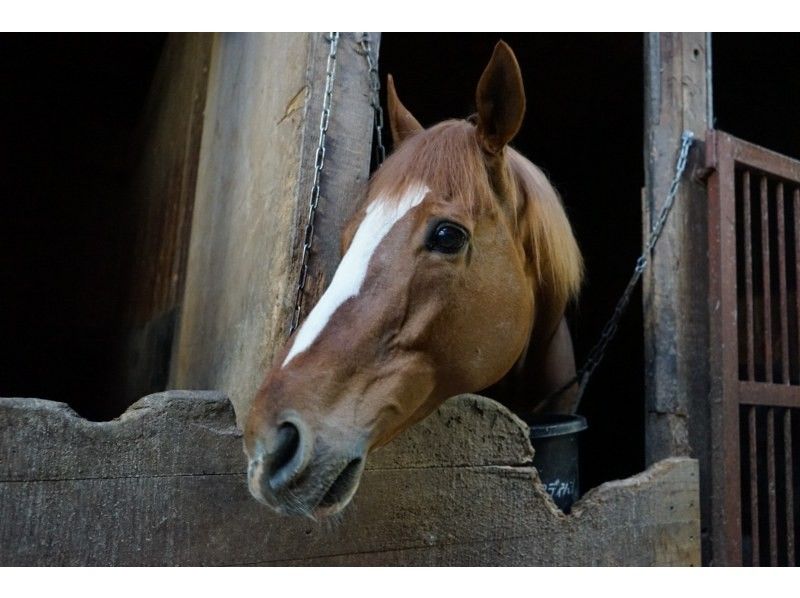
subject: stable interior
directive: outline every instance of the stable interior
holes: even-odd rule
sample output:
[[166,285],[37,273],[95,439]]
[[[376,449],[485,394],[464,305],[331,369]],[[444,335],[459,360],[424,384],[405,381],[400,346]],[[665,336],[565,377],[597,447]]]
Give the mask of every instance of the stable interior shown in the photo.
[[[83,416],[100,421],[119,415],[129,404],[117,398],[125,306],[133,283],[128,277],[129,250],[139,219],[131,204],[132,174],[140,148],[137,130],[166,35],[5,35],[0,38],[0,71],[4,75],[0,129],[4,130],[0,180],[0,283],[2,289],[0,395],[37,397],[69,403]],[[382,78],[392,72],[404,103],[424,125],[471,114],[476,81],[499,38],[507,40],[518,56],[527,88],[528,115],[514,146],[545,170],[562,196],[586,260],[587,279],[579,302],[568,313],[579,364],[584,360],[623,290],[641,248],[641,189],[643,182],[643,42],[641,34],[386,34],[382,37],[380,65]],[[800,116],[796,109],[800,80],[791,76],[800,58],[800,37],[784,35],[714,35],[716,126],[750,141],[799,158]],[[644,402],[641,292],[637,290],[616,338],[590,384],[579,410],[591,427],[583,434],[582,483],[585,489],[609,479],[626,477],[644,468]]]
[[111,419],[129,406],[119,400],[119,365],[123,349],[125,304],[132,286],[128,273],[130,252],[139,219],[131,200],[132,177],[138,154],[137,131],[166,35],[158,34],[93,34],[25,35],[5,34],[0,37],[0,68],[4,82],[0,102],[0,128],[3,132],[0,166],[0,285],[2,301],[0,312],[0,396],[38,397],[68,403],[83,416],[95,420]]

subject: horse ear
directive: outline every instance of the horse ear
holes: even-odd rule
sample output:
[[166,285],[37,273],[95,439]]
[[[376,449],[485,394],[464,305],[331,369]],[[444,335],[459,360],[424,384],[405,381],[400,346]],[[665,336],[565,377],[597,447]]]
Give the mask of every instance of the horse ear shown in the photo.
[[492,56],[479,81],[476,92],[476,101],[478,112],[477,132],[479,141],[484,150],[491,154],[498,154],[520,129],[525,111],[525,93],[520,68],[510,47],[502,39],[496,45]]
[[424,129],[417,120],[405,107],[398,98],[392,76],[388,74],[387,87],[387,100],[388,106],[390,127],[395,148],[404,140],[410,136]]

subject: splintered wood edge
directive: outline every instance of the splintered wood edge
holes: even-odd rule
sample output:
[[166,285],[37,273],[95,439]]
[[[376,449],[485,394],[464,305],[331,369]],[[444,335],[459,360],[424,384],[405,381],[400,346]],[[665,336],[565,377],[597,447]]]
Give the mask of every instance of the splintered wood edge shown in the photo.
[[[442,407],[383,448],[371,454],[367,464],[370,469],[483,465],[530,465],[533,454],[526,425],[509,411],[491,399],[475,395],[462,395],[449,400]],[[215,391],[172,390],[146,396],[129,407],[123,414],[111,421],[95,422],[84,419],[65,403],[33,398],[0,398],[0,410],[13,425],[12,417],[29,426],[36,419],[61,420],[65,426],[110,435],[119,434],[129,427],[146,425],[148,419],[157,420],[166,419],[175,422],[175,432],[200,425],[207,431],[236,436],[240,443],[241,431],[237,428],[233,407],[225,394]],[[153,428],[162,429],[163,424]]]
[[699,474],[697,460],[689,457],[668,457],[651,465],[643,471],[627,478],[605,482],[589,490],[573,506],[571,515],[580,516],[584,512],[608,501],[626,491],[636,491],[657,481],[668,478],[682,478],[682,484],[687,484],[697,487]]
[[0,397],[0,410],[14,412],[24,415],[38,413],[53,415],[69,420],[76,425],[84,425],[102,427],[112,427],[126,424],[132,421],[164,413],[177,417],[184,415],[221,419],[233,421],[233,409],[231,403],[223,393],[216,391],[201,391],[171,390],[145,396],[131,405],[119,417],[106,421],[90,421],[81,416],[69,404],[40,398]]
[[[367,466],[369,470],[419,468],[441,468],[467,466],[492,466],[498,469],[508,468],[529,474],[536,493],[542,497],[554,513],[564,516],[552,502],[541,483],[532,462],[534,452],[529,439],[529,428],[523,421],[497,402],[479,395],[460,395],[447,401],[435,412],[383,448],[371,454]],[[225,394],[217,391],[171,390],[146,396],[132,405],[118,418],[105,422],[92,422],[83,418],[65,403],[33,398],[0,398],[0,413],[5,425],[15,424],[9,416],[13,412],[19,423],[30,423],[30,418],[51,417],[62,419],[66,425],[81,428],[92,427],[98,432],[112,435],[127,425],[140,425],[149,418],[167,418],[185,425],[176,427],[176,431],[199,424],[208,432],[228,437],[237,444],[241,442],[241,432],[236,428],[233,407]],[[697,461],[689,458],[671,457],[655,463],[646,470],[628,478],[606,482],[590,490],[575,504],[569,517],[576,516],[608,501],[622,492],[638,489],[660,479],[681,474],[688,482],[697,481]]]
[[406,431],[387,445],[373,452],[367,463],[367,469],[379,469],[395,467],[447,467],[477,465],[530,466],[533,456],[533,449],[530,442],[528,426],[506,408],[491,399],[482,396],[465,394],[449,399],[439,409]]

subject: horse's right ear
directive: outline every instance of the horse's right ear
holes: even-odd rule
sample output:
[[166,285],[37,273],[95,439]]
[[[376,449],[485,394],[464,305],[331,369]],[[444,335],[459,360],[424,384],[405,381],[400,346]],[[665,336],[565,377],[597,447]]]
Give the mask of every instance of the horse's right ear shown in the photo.
[[388,74],[387,87],[387,99],[389,116],[389,120],[394,146],[397,147],[404,140],[410,136],[424,129],[417,120],[405,107],[398,98],[392,76]]
[[511,48],[504,41],[499,41],[495,47],[493,54],[479,81],[476,92],[476,102],[478,110],[477,132],[479,141],[483,149],[490,155],[498,155],[520,129],[525,111],[525,93],[519,66]]

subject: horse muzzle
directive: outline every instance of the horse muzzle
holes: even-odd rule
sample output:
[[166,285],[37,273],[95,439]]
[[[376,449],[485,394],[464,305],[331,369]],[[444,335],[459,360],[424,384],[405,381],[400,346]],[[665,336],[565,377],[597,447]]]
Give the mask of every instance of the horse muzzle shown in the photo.
[[363,440],[349,441],[340,438],[333,442],[322,434],[315,434],[295,412],[283,413],[277,425],[259,434],[248,453],[248,484],[251,494],[258,500],[279,513],[286,515],[301,515],[313,518],[324,517],[341,511],[349,502],[357,489],[366,459],[366,444]]

